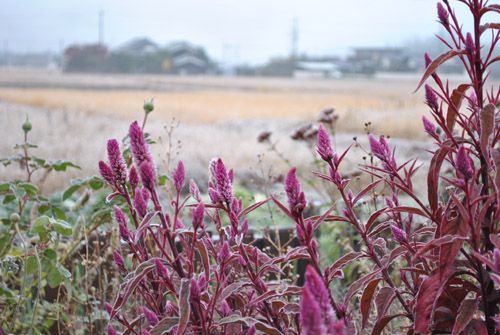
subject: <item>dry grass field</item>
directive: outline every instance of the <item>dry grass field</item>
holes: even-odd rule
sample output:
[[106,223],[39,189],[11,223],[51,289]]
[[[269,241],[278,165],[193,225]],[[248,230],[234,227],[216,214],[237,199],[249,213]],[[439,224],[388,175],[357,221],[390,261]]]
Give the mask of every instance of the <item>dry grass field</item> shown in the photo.
[[[142,101],[154,96],[156,108],[150,119],[148,129],[160,143],[154,147],[159,160],[168,165],[168,156],[184,159],[193,177],[199,178],[206,173],[206,166],[211,157],[221,156],[241,174],[255,178],[273,169],[274,175],[284,172],[287,164],[269,149],[268,145],[258,143],[256,139],[262,130],[271,130],[279,152],[286,152],[291,165],[307,165],[311,160],[311,151],[306,144],[290,140],[290,135],[296,128],[315,120],[322,109],[334,106],[339,117],[336,143],[341,149],[352,143],[353,136],[362,134],[365,122],[371,121],[375,132],[399,138],[398,146],[407,158],[414,156],[416,148],[425,144],[420,118],[425,111],[422,92],[412,93],[418,80],[415,76],[406,77],[360,78],[333,80],[304,80],[259,78],[185,77],[114,75],[71,75],[54,72],[17,70],[0,70],[0,131],[6,134],[0,144],[0,158],[12,154],[11,147],[21,140],[20,126],[27,114],[33,122],[32,141],[40,145],[36,155],[72,160],[82,166],[82,170],[48,181],[49,187],[54,188],[64,184],[67,178],[95,173],[97,160],[104,157],[105,141],[111,137],[122,138],[126,133],[128,125],[132,120],[142,119]],[[359,161],[363,154],[362,149],[356,149],[351,156],[351,165]],[[170,137],[166,132],[174,117],[179,123]],[[12,175],[12,169],[1,169],[0,174],[6,176]]]

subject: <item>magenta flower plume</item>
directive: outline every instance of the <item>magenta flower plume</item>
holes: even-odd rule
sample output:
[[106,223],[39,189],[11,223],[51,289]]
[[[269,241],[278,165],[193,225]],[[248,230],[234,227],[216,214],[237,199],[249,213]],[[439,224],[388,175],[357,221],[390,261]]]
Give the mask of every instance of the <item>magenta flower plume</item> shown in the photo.
[[124,265],[124,260],[122,256],[118,251],[114,250],[113,253],[113,259],[118,268],[123,269],[125,264]]
[[140,218],[144,218],[146,216],[147,212],[147,202],[144,198],[143,193],[140,188],[136,188],[134,196],[134,207]]
[[493,266],[494,264],[493,270],[498,274],[500,274],[500,249],[496,248],[494,251],[493,258]]
[[164,279],[168,279],[169,278],[168,274],[168,270],[166,266],[163,264],[161,260],[157,258],[156,260],[155,258],[155,265],[158,275]]
[[436,94],[430,85],[425,85],[425,93],[426,103],[433,111],[437,111],[439,107],[438,100],[438,98]]
[[471,33],[467,33],[465,41],[465,49],[467,52],[467,53],[471,55],[474,54],[475,50],[475,43]]
[[320,156],[323,160],[328,162],[329,161],[334,157],[334,153],[333,151],[331,142],[330,137],[323,124],[320,124],[317,137],[317,151]]
[[107,148],[108,158],[110,166],[113,171],[115,179],[117,185],[121,185],[125,183],[127,178],[127,167],[123,158],[119,145],[118,141],[115,139],[110,139],[107,144]]
[[256,329],[255,325],[253,325],[247,330],[246,335],[255,335],[256,333]]
[[374,155],[381,160],[385,162],[391,161],[392,159],[392,154],[387,142],[384,136],[380,136],[379,140],[377,140],[375,136],[371,134],[369,136],[369,141],[371,150]]
[[141,180],[145,188],[151,192],[153,192],[155,188],[156,178],[155,172],[152,163],[148,161],[144,161],[139,167]]
[[296,175],[296,168],[292,168],[288,173],[285,180],[285,191],[287,195],[288,199],[289,208],[292,214],[299,216],[306,207],[306,203],[305,196],[301,189],[300,183]]
[[395,240],[400,244],[406,242],[407,238],[406,233],[401,229],[395,225],[391,223],[390,227],[392,234]]
[[470,158],[465,147],[461,146],[458,150],[456,157],[455,164],[456,168],[459,173],[464,179],[468,179],[472,178],[474,174],[474,170],[472,166],[472,163]]
[[189,188],[190,194],[196,201],[201,202],[201,196],[200,191],[195,181],[191,179],[189,183]]
[[204,214],[205,208],[203,203],[199,203],[198,205],[193,211],[192,223],[194,230],[197,230],[199,228],[203,227]]
[[145,139],[143,131],[137,122],[137,120],[130,125],[129,130],[129,134],[132,154],[136,163],[139,168],[142,163],[147,162],[153,163],[152,157],[149,151],[149,149]]
[[180,193],[181,190],[184,185],[185,177],[185,169],[182,160],[180,160],[174,172],[173,176],[174,186],[177,192]]
[[114,216],[119,225],[119,229],[120,235],[122,239],[127,240],[129,239],[130,233],[127,227],[127,219],[120,207],[116,206],[114,206]]
[[225,263],[229,258],[231,254],[231,250],[228,242],[226,241],[225,241],[219,251],[218,255],[217,260],[219,264]]
[[143,307],[143,312],[149,324],[154,327],[159,321],[158,317],[157,317],[156,313],[155,313],[146,307]]
[[130,185],[132,190],[135,190],[137,187],[139,183],[139,177],[136,169],[135,166],[132,166],[129,171],[129,179]]
[[306,280],[303,288],[300,306],[300,318],[302,329],[302,334],[320,334],[345,335],[345,327],[343,322],[336,319],[333,308],[330,302],[330,294],[321,277],[310,265],[306,270]]
[[430,135],[435,135],[436,133],[437,128],[436,127],[429,119],[424,116],[422,116],[422,120],[425,131]]
[[114,185],[115,180],[113,172],[109,165],[107,164],[103,161],[99,161],[99,170],[101,175],[106,182],[111,185]]
[[303,289],[302,294],[300,305],[300,321],[302,330],[300,335],[308,335],[327,334],[327,330],[323,322],[321,315],[321,311],[319,305],[315,299],[314,295],[311,292],[309,287],[305,286]]
[[107,330],[107,335],[118,335],[118,334],[114,328],[110,325],[108,325]]
[[429,66],[432,62],[432,60],[429,54],[426,52],[424,55],[424,63],[426,68],[429,67]]
[[224,164],[222,160],[219,158],[216,165],[215,176],[216,188],[219,194],[223,200],[230,203],[233,197],[233,193],[231,177],[228,173]]
[[437,10],[439,22],[440,21],[446,28],[449,24],[449,14],[448,12],[440,2],[437,5]]

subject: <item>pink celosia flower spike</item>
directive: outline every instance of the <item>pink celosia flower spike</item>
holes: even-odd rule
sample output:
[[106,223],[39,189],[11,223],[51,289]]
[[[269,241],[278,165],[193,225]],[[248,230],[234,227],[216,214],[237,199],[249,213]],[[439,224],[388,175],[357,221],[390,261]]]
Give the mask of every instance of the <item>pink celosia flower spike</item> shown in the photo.
[[305,194],[301,191],[301,187],[296,175],[296,168],[292,168],[288,173],[285,180],[285,189],[288,199],[289,208],[293,215],[300,215],[306,206]]
[[177,192],[179,193],[184,185],[185,175],[185,169],[182,160],[180,160],[174,172],[173,176],[174,186]]
[[218,158],[215,173],[216,188],[221,197],[227,202],[231,202],[233,195],[232,184],[230,176],[228,173],[222,160]]
[[145,140],[143,131],[137,122],[137,120],[130,125],[129,129],[129,133],[131,149],[136,164],[140,167],[141,164],[146,161],[153,163],[153,161],[147,144]]
[[301,334],[304,335],[308,335],[327,334],[326,328],[321,317],[321,311],[319,306],[314,296],[310,291],[309,287],[305,286],[302,292],[302,296],[300,304],[300,312]]
[[465,179],[469,179],[473,177],[474,173],[474,169],[473,169],[471,160],[469,156],[465,147],[461,146],[458,150],[456,157],[455,164],[458,171]]
[[113,171],[115,180],[117,185],[121,185],[125,183],[127,178],[127,167],[123,158],[119,145],[118,141],[115,139],[110,139],[107,144],[107,148],[108,158],[110,166]]
[[99,170],[101,175],[105,180],[108,184],[113,185],[115,181],[113,172],[109,165],[107,164],[103,161],[99,161]]
[[438,100],[438,98],[435,92],[430,85],[425,85],[425,93],[426,103],[433,111],[437,111],[439,107]]
[[437,5],[438,18],[441,23],[446,27],[449,25],[449,14],[448,12],[440,2]]
[[424,127],[425,131],[430,135],[435,135],[436,133],[436,127],[429,119],[424,116],[422,116],[422,120]]
[[331,142],[330,137],[323,124],[320,124],[317,137],[317,151],[320,156],[323,160],[328,162],[329,161],[333,158],[334,154]]
[[156,179],[154,168],[152,164],[148,161],[144,161],[140,166],[140,172],[141,180],[145,188],[151,192],[153,192],[155,187]]
[[306,279],[302,294],[300,306],[300,311],[302,334],[314,334],[344,335],[345,327],[343,322],[336,319],[333,309],[331,305],[329,292],[322,279],[318,273],[310,265],[306,271]]

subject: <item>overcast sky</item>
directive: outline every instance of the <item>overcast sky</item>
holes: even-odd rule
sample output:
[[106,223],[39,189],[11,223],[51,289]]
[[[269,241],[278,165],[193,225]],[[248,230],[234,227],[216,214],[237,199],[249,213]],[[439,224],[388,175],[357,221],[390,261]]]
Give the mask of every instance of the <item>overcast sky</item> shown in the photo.
[[[70,44],[96,41],[98,37],[98,11],[104,10],[104,41],[113,48],[133,37],[147,36],[161,44],[176,40],[187,40],[206,47],[210,55],[219,61],[256,63],[266,61],[270,56],[289,54],[291,46],[292,19],[297,18],[299,30],[298,51],[314,55],[331,54],[345,54],[352,46],[394,46],[415,38],[427,38],[439,30],[435,15],[436,0],[244,0],[143,0],[139,1],[109,0],[2,0],[0,15],[0,42],[11,51],[39,51],[46,50],[57,51]],[[457,4],[458,14],[464,13],[463,5]]]

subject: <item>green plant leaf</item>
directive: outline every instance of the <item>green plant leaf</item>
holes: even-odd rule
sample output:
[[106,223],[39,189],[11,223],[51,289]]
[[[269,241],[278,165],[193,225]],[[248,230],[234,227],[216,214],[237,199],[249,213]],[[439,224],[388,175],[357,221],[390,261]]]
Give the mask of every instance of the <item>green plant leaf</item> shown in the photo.
[[50,219],[50,223],[52,224],[55,231],[60,234],[64,236],[71,236],[72,234],[72,226],[67,222],[63,220],[55,219]]
[[38,262],[36,258],[36,256],[29,256],[26,261],[25,265],[26,273],[30,275],[36,273],[38,269]]

